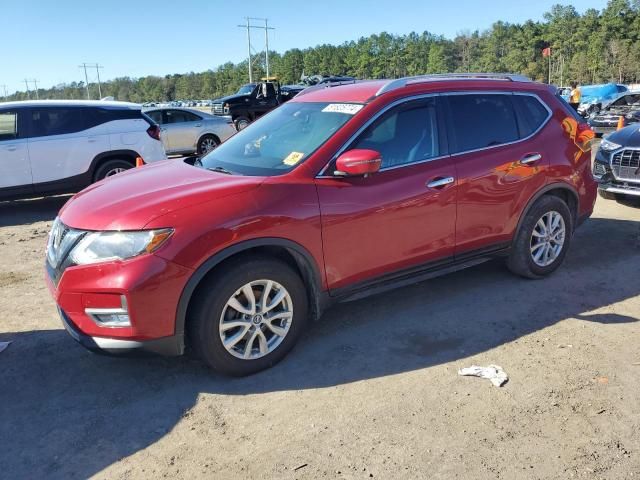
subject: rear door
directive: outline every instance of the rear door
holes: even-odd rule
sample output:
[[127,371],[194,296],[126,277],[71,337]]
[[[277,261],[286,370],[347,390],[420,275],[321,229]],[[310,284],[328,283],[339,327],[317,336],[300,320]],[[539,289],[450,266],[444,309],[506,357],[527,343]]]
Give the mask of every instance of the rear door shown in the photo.
[[4,108],[0,110],[0,189],[16,187],[24,187],[31,188],[32,181],[32,177],[26,137],[24,125],[24,109],[8,108]]
[[166,136],[169,150],[173,152],[190,152],[195,151],[197,139],[202,131],[202,119],[197,115],[188,111],[173,109],[164,110],[163,118],[164,122],[161,129],[162,133]]
[[529,199],[545,185],[550,156],[553,152],[549,150],[554,138],[542,128],[551,116],[551,112],[537,96],[525,94],[497,93],[455,93],[442,96],[448,106],[448,132],[450,149],[458,171],[458,192],[456,238],[456,257],[482,250],[504,247],[509,243],[520,215]]
[[[97,114],[89,107],[63,106],[43,106],[29,108],[27,118],[29,125],[29,135],[28,146],[32,169],[34,184],[46,184],[39,187],[46,192],[48,182],[63,180],[85,174],[89,171],[93,159],[99,154],[110,150],[110,144],[107,130]],[[77,179],[81,183],[85,182],[81,179]]]

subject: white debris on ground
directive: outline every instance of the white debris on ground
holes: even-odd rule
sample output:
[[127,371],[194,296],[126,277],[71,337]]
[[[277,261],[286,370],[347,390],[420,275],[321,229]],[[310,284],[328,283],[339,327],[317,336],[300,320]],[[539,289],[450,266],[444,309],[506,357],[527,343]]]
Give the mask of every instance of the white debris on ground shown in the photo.
[[12,342],[10,341],[6,341],[8,342],[0,342],[0,353],[4,351]]
[[474,376],[482,378],[489,379],[495,387],[500,387],[508,381],[508,376],[500,366],[495,365],[491,365],[484,367],[473,365],[471,367],[463,368],[458,370],[458,374],[462,376]]

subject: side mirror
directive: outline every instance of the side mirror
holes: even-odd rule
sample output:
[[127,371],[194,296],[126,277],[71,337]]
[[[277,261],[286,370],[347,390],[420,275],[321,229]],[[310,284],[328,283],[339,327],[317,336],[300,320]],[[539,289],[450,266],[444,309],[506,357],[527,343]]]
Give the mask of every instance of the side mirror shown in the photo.
[[380,153],[374,150],[364,149],[354,149],[345,152],[340,155],[336,162],[336,170],[333,175],[340,176],[366,176],[378,172],[381,166],[382,159]]

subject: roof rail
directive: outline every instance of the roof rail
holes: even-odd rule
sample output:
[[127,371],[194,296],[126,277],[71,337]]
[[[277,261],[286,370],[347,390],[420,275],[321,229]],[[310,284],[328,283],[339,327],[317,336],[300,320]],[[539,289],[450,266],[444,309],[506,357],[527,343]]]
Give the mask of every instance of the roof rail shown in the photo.
[[392,80],[379,89],[375,96],[379,96],[390,91],[405,87],[410,84],[433,81],[450,80],[492,80],[518,82],[531,82],[531,79],[523,75],[503,73],[452,73],[448,74],[431,74],[408,77]]
[[296,95],[297,98],[308,93],[318,90],[335,87],[345,85],[353,84],[362,82],[364,80],[345,80],[347,81],[331,82],[323,84],[313,85],[306,88]]

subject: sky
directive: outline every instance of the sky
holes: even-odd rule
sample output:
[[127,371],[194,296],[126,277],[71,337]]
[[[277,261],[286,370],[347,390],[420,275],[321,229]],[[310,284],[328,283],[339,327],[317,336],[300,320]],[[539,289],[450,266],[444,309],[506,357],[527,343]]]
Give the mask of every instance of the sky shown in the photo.
[[[37,80],[40,89],[85,79],[80,63],[99,63],[101,80],[125,76],[135,77],[206,71],[229,61],[236,63],[247,57],[246,30],[237,27],[247,17],[266,17],[275,29],[270,32],[270,49],[281,52],[291,48],[306,48],[324,43],[337,44],[384,31],[395,34],[426,31],[452,38],[460,31],[486,30],[497,20],[520,23],[530,19],[540,21],[554,3],[572,3],[559,0],[524,1],[520,0],[458,0],[451,2],[440,0],[397,0],[384,2],[369,0],[242,0],[238,1],[220,0],[109,0],[95,3],[75,0],[3,0],[0,13],[3,41],[2,56],[3,66],[0,70],[0,96],[4,84],[9,93],[25,89],[24,79]],[[603,9],[607,0],[581,0],[573,3],[580,13],[590,8]],[[255,29],[251,39],[258,51],[264,48],[264,33]],[[90,71],[89,82],[96,81],[95,69]]]

